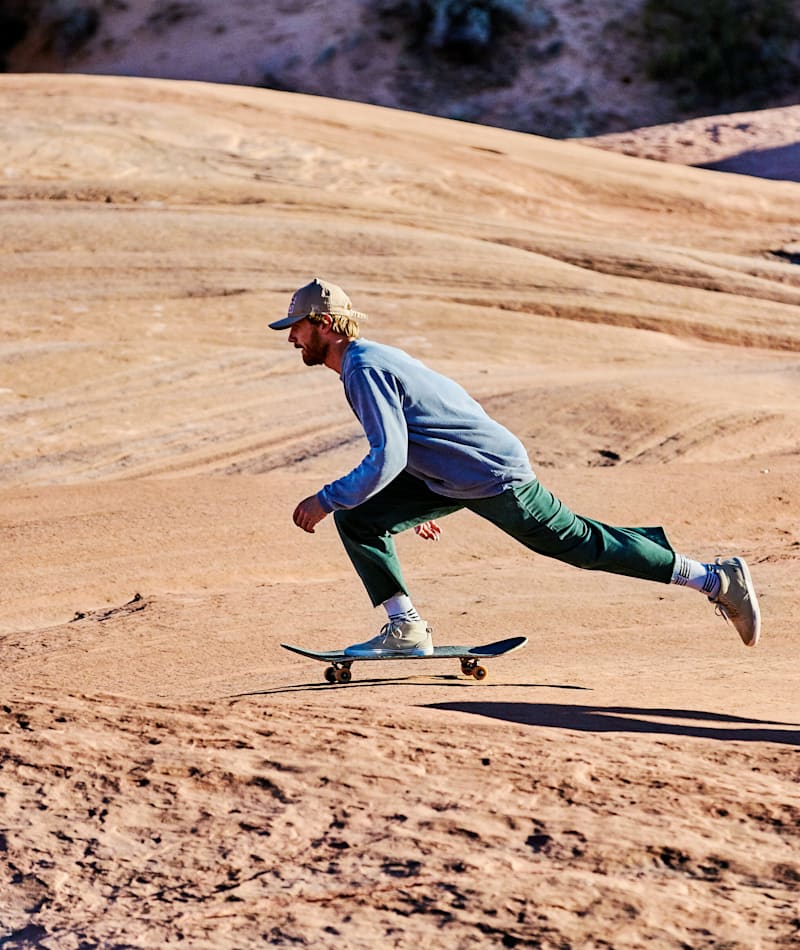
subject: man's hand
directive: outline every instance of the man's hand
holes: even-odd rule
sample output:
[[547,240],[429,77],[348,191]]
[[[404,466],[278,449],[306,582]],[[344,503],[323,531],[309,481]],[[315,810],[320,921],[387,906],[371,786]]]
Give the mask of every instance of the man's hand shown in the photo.
[[322,507],[316,495],[312,495],[300,502],[297,506],[293,514],[293,520],[296,525],[309,533],[314,533],[315,527],[318,523],[326,517],[328,513]]
[[436,521],[432,520],[416,525],[413,531],[420,537],[426,540],[431,540],[438,541],[442,530]]

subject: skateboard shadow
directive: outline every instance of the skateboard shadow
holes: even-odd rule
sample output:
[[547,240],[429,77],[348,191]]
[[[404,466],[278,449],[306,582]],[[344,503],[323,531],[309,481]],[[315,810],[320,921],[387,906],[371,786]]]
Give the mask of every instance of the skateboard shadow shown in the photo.
[[[366,687],[424,687],[428,688],[443,687],[460,687],[475,689],[475,682],[460,675],[447,673],[430,676],[425,681],[416,676],[400,677],[394,676],[366,678],[353,681],[347,684],[328,684],[324,682],[307,682],[247,691],[224,696],[231,699],[292,693],[340,690],[354,691]],[[504,683],[481,683],[480,690],[485,691],[495,688],[534,687],[544,689],[589,691],[590,687],[566,684],[552,684]]]
[[526,725],[598,733],[625,733],[707,738],[723,741],[768,742],[800,747],[800,724],[773,722],[702,711],[679,709],[585,706],[539,703],[457,701],[427,704],[426,708],[460,712]]

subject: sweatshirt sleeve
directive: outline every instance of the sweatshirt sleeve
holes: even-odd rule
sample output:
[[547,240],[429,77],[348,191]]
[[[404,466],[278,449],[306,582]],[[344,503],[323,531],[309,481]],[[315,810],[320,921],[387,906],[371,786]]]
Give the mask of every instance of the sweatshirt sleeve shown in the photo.
[[346,396],[364,431],[370,447],[368,453],[352,471],[325,486],[318,494],[319,501],[327,512],[355,507],[381,490],[406,468],[408,457],[408,430],[403,408],[404,396],[400,382],[390,373],[371,367],[363,366],[348,374],[344,382]]

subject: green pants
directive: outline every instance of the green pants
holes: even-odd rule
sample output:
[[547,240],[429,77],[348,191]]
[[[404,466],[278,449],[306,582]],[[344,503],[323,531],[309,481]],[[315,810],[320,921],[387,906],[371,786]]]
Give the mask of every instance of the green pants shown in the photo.
[[398,592],[408,593],[392,536],[415,525],[467,508],[491,522],[531,550],[586,570],[597,570],[665,583],[671,582],[675,553],[661,527],[614,527],[574,514],[536,480],[490,498],[470,500],[449,499],[432,491],[420,480],[404,472],[383,490],[353,509],[334,511],[335,522],[345,548],[375,607]]

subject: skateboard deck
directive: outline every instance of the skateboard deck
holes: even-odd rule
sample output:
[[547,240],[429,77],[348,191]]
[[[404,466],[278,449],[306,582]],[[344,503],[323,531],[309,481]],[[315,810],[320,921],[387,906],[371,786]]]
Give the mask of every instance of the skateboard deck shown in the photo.
[[365,657],[350,656],[342,651],[315,651],[284,643],[280,644],[284,649],[308,658],[329,664],[324,673],[327,683],[349,683],[352,679],[351,665],[356,662],[393,661],[414,661],[440,659],[454,659],[459,661],[462,673],[478,680],[484,680],[489,673],[480,661],[510,653],[525,646],[528,641],[526,637],[518,636],[478,646],[444,646],[434,647],[434,653],[430,656],[412,656],[389,653],[381,656]]

